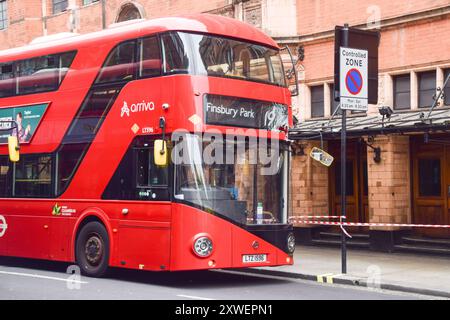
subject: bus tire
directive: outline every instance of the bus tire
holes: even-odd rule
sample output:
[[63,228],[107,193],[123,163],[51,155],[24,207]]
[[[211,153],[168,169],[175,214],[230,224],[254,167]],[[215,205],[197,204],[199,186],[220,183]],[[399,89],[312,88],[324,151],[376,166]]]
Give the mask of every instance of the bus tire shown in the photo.
[[110,246],[108,234],[106,228],[100,223],[96,221],[92,221],[83,226],[77,237],[75,251],[76,261],[80,269],[82,274],[91,277],[102,277],[107,273],[109,264]]

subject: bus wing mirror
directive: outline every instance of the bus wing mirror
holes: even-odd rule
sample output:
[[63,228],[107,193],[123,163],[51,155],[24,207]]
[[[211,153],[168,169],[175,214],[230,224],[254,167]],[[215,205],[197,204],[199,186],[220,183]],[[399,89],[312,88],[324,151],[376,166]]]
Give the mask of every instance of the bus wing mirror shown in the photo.
[[9,136],[8,139],[8,143],[9,157],[11,162],[18,162],[20,158],[20,149],[18,140],[17,136]]
[[[285,78],[290,92],[292,97],[295,96],[299,96],[298,79],[297,72],[296,67],[295,67],[298,61],[294,61],[294,59],[291,51],[289,47],[287,46],[283,48],[282,47],[281,52],[286,51],[288,55],[287,68],[285,66]],[[282,59],[282,62],[284,66],[285,64],[285,59]]]
[[333,156],[332,156],[320,148],[315,147],[311,150],[310,155],[310,157],[315,160],[328,167],[332,164],[334,160]]
[[167,143],[164,139],[159,139],[154,141],[154,162],[156,166],[159,166],[164,167],[168,165],[168,156]]

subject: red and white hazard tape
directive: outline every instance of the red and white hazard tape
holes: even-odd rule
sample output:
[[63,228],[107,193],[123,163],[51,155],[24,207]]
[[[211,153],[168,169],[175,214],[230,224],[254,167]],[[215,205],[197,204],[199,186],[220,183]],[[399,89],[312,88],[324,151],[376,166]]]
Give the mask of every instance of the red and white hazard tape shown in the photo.
[[292,219],[338,219],[343,218],[341,219],[346,219],[346,216],[332,215],[319,215],[315,216],[309,215],[305,215],[307,216],[293,216],[289,218]]
[[256,222],[268,224],[266,223],[273,223],[277,222],[277,220],[272,218],[273,219],[259,219],[247,218],[247,222],[250,223]]
[[293,219],[289,219],[290,222],[296,224],[303,224],[326,225],[346,226],[365,227],[412,227],[435,228],[450,228],[450,225],[442,225],[420,224],[407,224],[385,223],[366,223],[344,222],[335,222],[319,221],[301,220]]

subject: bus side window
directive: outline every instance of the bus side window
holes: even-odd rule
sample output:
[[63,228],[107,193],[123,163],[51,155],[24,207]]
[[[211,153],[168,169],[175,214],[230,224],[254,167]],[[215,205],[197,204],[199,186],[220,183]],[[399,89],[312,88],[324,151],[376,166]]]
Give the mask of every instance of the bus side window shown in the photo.
[[15,177],[14,180],[15,186],[14,196],[19,197],[49,197],[53,195],[52,188],[52,155],[29,154],[31,155],[24,155],[20,162],[16,163]]
[[13,64],[9,63],[7,64],[1,64],[0,67],[0,97],[5,97],[9,96],[14,95],[15,91],[16,84],[16,80],[14,77],[13,68]]
[[136,166],[137,170],[137,187],[159,187],[168,185],[168,167],[163,168],[157,167],[154,163],[154,152],[153,148],[140,148],[135,150],[137,154],[136,158],[137,162]]
[[186,34],[173,32],[161,35],[163,49],[164,61],[163,65],[164,69],[164,73],[168,74],[179,73],[189,73],[189,67],[188,48],[185,47],[188,42],[188,37]]
[[60,70],[59,79],[59,83],[61,83],[68,71],[74,59],[76,52],[67,52],[62,54],[61,54],[59,59],[59,72]]
[[61,194],[68,186],[74,174],[76,169],[89,145],[89,144],[85,142],[79,143],[64,143],[58,151],[56,155],[57,159],[57,177],[56,186],[57,194]]
[[140,61],[139,76],[142,77],[159,76],[161,73],[162,61],[160,56],[160,52],[159,45],[157,37],[152,36],[141,40],[139,45],[140,51]]
[[124,42],[116,46],[108,56],[105,63],[100,72],[100,74],[95,83],[102,83],[120,81],[128,81],[134,79],[136,61],[135,60],[135,54],[136,40]]
[[147,137],[137,136],[130,146],[115,171],[103,193],[102,199],[127,200],[142,200],[146,201],[151,200],[162,201],[166,201],[170,199],[169,176],[169,167],[160,168],[154,165],[152,142]]
[[12,172],[11,168],[10,163],[7,156],[3,156],[1,157],[0,158],[0,197],[9,197],[11,194],[12,178],[11,174]]
[[24,94],[55,90],[58,88],[59,82],[59,55],[51,55],[49,56],[45,56],[24,60],[17,63],[18,82],[17,89],[17,94]]

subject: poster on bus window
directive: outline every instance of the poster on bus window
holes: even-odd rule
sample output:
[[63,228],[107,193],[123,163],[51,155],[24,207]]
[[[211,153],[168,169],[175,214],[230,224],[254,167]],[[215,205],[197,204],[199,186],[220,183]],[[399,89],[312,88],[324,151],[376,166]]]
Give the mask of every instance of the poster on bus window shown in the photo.
[[[0,108],[0,144],[8,144],[8,136],[13,135],[18,135],[19,141],[21,143],[29,143],[31,140],[47,108],[48,104],[37,104],[35,105],[6,108]],[[16,128],[12,123],[13,119],[17,124]]]

